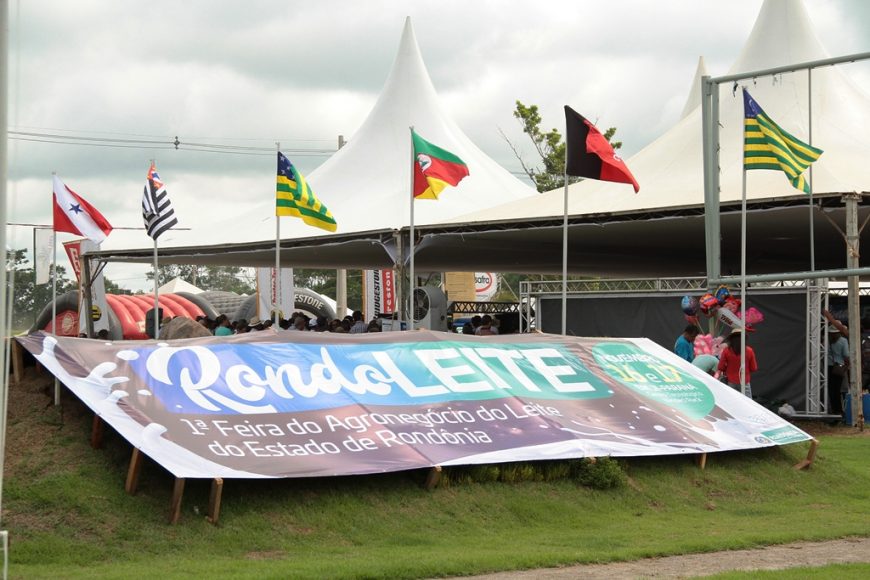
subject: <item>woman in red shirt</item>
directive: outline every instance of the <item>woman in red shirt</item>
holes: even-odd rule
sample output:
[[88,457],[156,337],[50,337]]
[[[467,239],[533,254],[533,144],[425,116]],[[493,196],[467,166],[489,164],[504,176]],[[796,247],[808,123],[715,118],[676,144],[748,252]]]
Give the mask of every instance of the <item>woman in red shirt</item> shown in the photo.
[[[728,345],[722,352],[718,366],[718,370],[724,373],[729,386],[739,391],[741,387],[740,373],[741,361],[740,353],[741,349],[741,337],[742,331],[739,329],[735,329],[728,335],[727,340]],[[746,390],[745,395],[752,399],[751,391],[750,380],[751,373],[758,369],[754,351],[747,343],[746,348],[745,379]]]

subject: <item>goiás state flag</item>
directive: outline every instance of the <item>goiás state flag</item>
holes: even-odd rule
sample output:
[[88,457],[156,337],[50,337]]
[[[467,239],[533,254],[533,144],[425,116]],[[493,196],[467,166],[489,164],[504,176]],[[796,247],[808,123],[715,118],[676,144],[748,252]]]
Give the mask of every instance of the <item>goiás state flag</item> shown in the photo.
[[412,130],[412,137],[414,149],[413,180],[413,195],[415,199],[437,199],[441,191],[448,186],[455,186],[464,178],[469,175],[468,167],[459,157],[425,140]]
[[589,121],[581,115],[566,105],[565,109],[566,119],[566,175],[583,177],[598,180],[632,184],[636,194],[640,189],[638,183],[623,160],[616,155],[613,148],[601,132]]
[[55,174],[53,180],[53,229],[57,232],[65,232],[83,236],[98,244],[105,240],[113,228],[105,217],[85,200],[65,185]]
[[149,169],[143,193],[142,206],[144,225],[149,236],[155,240],[163,233],[178,223],[166,189],[158,174],[154,163],[152,162]]

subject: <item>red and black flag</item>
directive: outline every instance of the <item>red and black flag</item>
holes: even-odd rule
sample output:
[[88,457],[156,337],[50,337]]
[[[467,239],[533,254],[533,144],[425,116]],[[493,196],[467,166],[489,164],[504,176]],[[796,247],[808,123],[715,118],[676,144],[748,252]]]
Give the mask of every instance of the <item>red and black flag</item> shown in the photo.
[[588,120],[566,105],[565,109],[566,117],[566,143],[567,147],[566,171],[567,175],[589,178],[598,180],[633,184],[636,194],[639,190],[639,185],[622,159],[616,155],[613,148],[600,131]]

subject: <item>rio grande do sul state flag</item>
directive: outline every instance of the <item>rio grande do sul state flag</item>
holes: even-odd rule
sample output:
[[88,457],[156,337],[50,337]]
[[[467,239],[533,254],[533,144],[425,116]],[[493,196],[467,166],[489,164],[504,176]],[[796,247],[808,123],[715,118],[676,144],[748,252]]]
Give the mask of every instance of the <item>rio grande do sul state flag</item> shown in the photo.
[[413,187],[413,195],[415,199],[437,199],[441,191],[448,186],[455,186],[465,177],[469,175],[468,167],[459,157],[425,140],[412,130],[412,135],[414,150],[414,159],[413,170],[414,174]]

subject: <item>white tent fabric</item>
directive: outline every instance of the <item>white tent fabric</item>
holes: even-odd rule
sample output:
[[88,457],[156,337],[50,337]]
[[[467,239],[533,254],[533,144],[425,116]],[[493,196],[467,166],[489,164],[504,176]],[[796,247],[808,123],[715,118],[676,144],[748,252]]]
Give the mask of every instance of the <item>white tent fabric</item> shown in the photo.
[[699,59],[695,74],[691,84],[690,92],[680,117],[681,120],[690,115],[694,110],[700,106],[701,102],[701,83],[702,77],[708,75],[705,61],[702,55]]
[[334,215],[341,233],[380,228],[399,228],[409,225],[411,153],[410,126],[424,139],[455,154],[468,165],[470,174],[457,187],[444,190],[437,201],[418,200],[415,207],[415,224],[435,223],[461,214],[484,209],[500,203],[532,197],[537,193],[480,151],[450,118],[440,101],[424,64],[411,23],[407,17],[394,64],[377,103],[354,137],[344,147],[308,176],[309,184]]
[[180,278],[177,277],[158,288],[158,294],[185,292],[193,294],[203,293],[203,290],[195,286]]
[[[703,204],[703,180],[701,110],[698,105],[669,131],[626,161],[642,188],[637,195],[629,185],[586,180],[569,187],[569,215],[608,214]],[[848,65],[818,69],[812,72],[812,144],[824,150],[824,154],[813,166],[813,190],[817,193],[870,192],[870,173],[865,169],[870,153],[870,99],[848,77]],[[803,2],[794,0],[765,0],[752,32],[729,74],[758,70],[830,57],[814,32]],[[788,132],[805,141],[809,141],[809,100],[807,71],[750,80],[747,88],[766,113]],[[732,96],[732,86],[720,88],[720,175],[721,201],[733,201],[741,198],[743,124],[743,102],[739,88]],[[462,216],[454,222],[475,222],[485,220],[510,220],[557,216],[563,214],[563,189],[558,189],[538,196]],[[747,171],[747,197],[757,199],[801,195],[780,171]],[[582,105],[573,103],[574,109],[583,112]]]
[[[435,223],[469,212],[481,210],[504,202],[532,197],[537,193],[482,152],[451,119],[439,99],[422,58],[411,23],[407,17],[394,63],[377,102],[362,125],[344,146],[306,178],[315,195],[331,212],[337,223],[337,233],[341,234],[387,228],[396,229],[409,226],[410,217],[412,153],[410,127],[426,140],[455,154],[467,164],[470,174],[457,187],[445,189],[438,200],[420,200],[415,205],[415,223],[421,225]],[[240,218],[234,218],[235,223],[264,223],[256,239],[267,238],[269,216],[274,216],[274,200],[264,199]],[[287,218],[281,220],[281,238],[286,239],[322,235],[328,232],[305,225],[300,219]],[[217,227],[226,242],[227,229]]]

